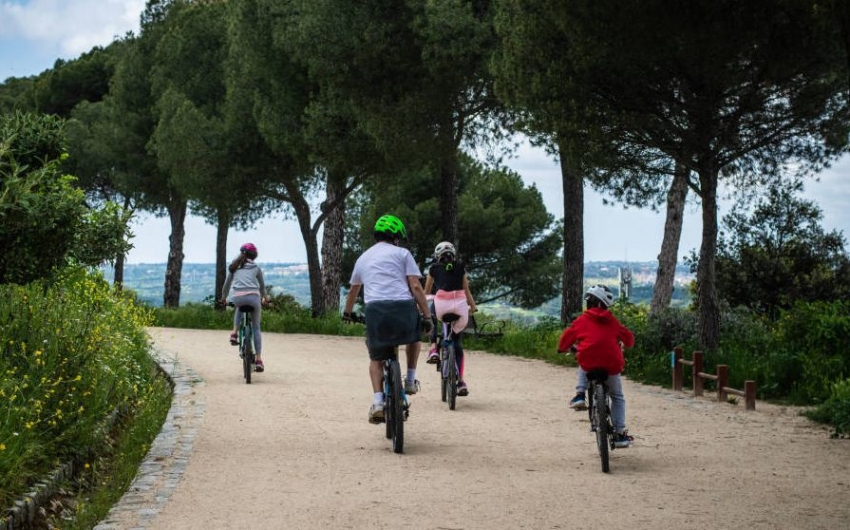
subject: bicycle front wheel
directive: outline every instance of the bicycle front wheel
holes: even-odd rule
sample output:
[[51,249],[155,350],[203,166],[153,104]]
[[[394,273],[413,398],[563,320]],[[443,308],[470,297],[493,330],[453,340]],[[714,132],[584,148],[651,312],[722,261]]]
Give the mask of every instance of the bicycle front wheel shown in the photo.
[[395,359],[390,362],[389,372],[390,382],[390,393],[386,397],[386,408],[389,409],[389,416],[386,421],[391,424],[392,432],[393,449],[395,453],[403,453],[404,435],[404,414],[403,391],[400,368],[399,362]]
[[449,410],[455,410],[456,406],[458,378],[458,368],[456,360],[456,353],[453,343],[446,347],[448,351],[447,358],[448,369],[447,387]]
[[243,363],[243,374],[246,384],[251,384],[251,380],[253,368],[254,357],[253,348],[251,342],[251,338],[249,334],[245,334],[243,337],[243,341],[241,347],[241,355]]
[[596,437],[598,450],[601,461],[602,471],[606,473],[609,472],[609,444],[610,428],[608,418],[608,409],[606,392],[602,384],[598,383],[594,385],[593,394],[593,409],[594,423],[596,427]]

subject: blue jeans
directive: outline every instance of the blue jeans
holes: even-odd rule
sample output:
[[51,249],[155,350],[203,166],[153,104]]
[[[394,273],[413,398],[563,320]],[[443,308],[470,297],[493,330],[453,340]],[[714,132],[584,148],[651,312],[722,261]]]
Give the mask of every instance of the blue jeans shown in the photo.
[[[611,398],[611,416],[615,432],[621,433],[625,430],[626,426],[625,422],[626,406],[625,398],[622,391],[622,383],[620,373],[613,375],[609,375],[606,381],[609,394]],[[578,369],[578,378],[576,388],[577,392],[581,393],[585,393],[588,387],[587,373],[580,367]]]

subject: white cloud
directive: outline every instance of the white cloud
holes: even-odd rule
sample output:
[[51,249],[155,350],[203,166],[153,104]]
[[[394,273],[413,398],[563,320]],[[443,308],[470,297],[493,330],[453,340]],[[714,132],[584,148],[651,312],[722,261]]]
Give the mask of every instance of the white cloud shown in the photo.
[[145,0],[76,0],[72,1],[52,0],[30,0],[22,2],[11,0],[2,0],[0,4],[0,38],[24,41],[33,46],[52,49],[62,58],[74,58],[98,45],[103,46],[108,45],[115,37],[124,35],[128,31],[137,31],[139,26],[139,17],[145,6]]

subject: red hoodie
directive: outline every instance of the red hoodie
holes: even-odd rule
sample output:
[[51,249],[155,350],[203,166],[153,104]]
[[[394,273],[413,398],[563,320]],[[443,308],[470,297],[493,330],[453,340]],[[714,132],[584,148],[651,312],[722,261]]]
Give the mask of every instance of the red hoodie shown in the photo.
[[568,351],[575,344],[578,352],[576,356],[580,367],[586,371],[601,368],[606,370],[609,375],[613,375],[621,373],[624,367],[624,357],[618,342],[622,342],[625,348],[631,348],[634,344],[634,335],[629,329],[622,325],[609,310],[595,307],[587,310],[573,321],[570,327],[564,330],[558,344],[558,350],[562,352]]

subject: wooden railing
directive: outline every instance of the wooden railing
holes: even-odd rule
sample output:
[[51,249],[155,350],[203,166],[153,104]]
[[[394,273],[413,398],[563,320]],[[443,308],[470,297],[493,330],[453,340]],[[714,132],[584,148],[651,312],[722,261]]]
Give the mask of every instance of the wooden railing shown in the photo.
[[740,390],[729,387],[728,365],[717,365],[715,374],[704,373],[703,352],[699,351],[693,351],[692,360],[683,359],[683,352],[681,348],[675,348],[672,354],[673,375],[672,384],[673,390],[683,391],[684,381],[684,365],[692,366],[693,396],[704,396],[704,380],[711,380],[715,381],[717,401],[728,401],[728,394],[736,395],[744,398],[746,410],[755,410],[755,402],[756,388],[755,381],[749,380],[745,381],[744,390]]

